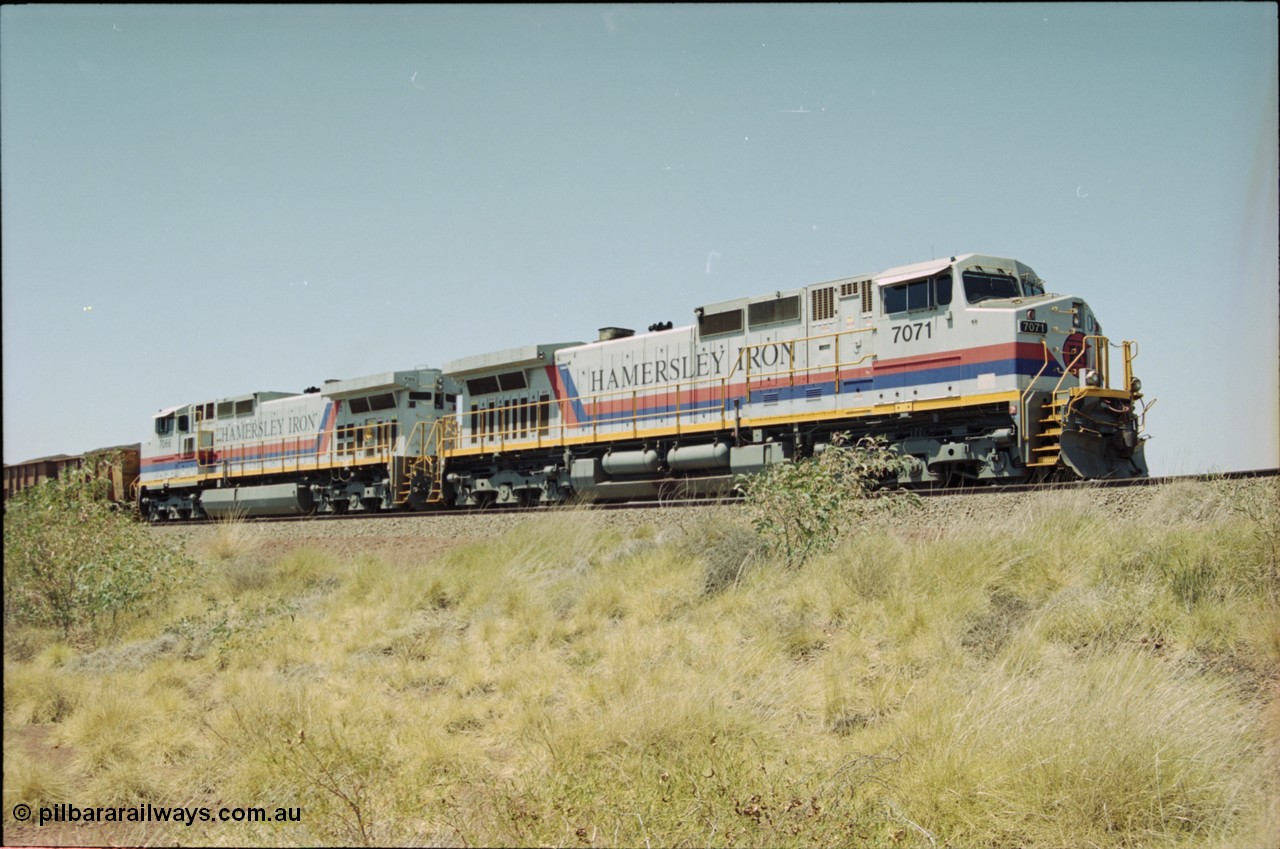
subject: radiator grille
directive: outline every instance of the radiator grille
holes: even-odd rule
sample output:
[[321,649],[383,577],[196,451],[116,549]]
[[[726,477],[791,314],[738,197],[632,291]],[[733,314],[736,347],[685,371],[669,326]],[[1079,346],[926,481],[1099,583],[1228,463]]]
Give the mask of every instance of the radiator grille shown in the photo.
[[834,287],[823,288],[811,291],[811,321],[822,321],[834,318],[836,314],[835,295]]

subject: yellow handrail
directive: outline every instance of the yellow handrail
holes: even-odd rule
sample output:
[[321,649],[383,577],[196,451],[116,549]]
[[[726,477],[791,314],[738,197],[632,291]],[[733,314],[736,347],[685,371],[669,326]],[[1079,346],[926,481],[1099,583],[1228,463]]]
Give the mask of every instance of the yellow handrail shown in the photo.
[[[720,426],[726,428],[730,425],[729,387],[731,378],[741,370],[744,375],[744,391],[748,393],[763,380],[784,377],[794,386],[797,376],[826,371],[832,371],[837,394],[841,391],[840,372],[875,360],[876,354],[865,354],[847,362],[839,360],[838,338],[846,334],[874,332],[874,328],[858,328],[782,342],[770,342],[744,346],[727,376],[701,378],[651,386],[652,396],[667,400],[666,409],[646,411],[640,410],[639,397],[644,388],[634,386],[543,401],[539,400],[460,412],[450,417],[458,434],[462,433],[461,423],[470,415],[476,415],[478,427],[467,434],[468,442],[482,449],[506,450],[508,442],[530,442],[537,447],[566,444],[573,429],[586,430],[592,439],[601,439],[603,429],[612,427],[624,432],[629,428],[633,437],[639,437],[641,424],[647,421],[674,419],[674,434],[682,434],[691,416],[718,416]],[[791,353],[791,364],[785,371],[751,372],[749,351],[771,345],[785,345]],[[561,410],[576,404],[593,408],[589,423],[568,424],[563,414],[555,425],[536,426],[536,410],[558,404]],[[795,342],[834,340],[833,362],[796,367]],[[623,414],[614,420],[603,420],[600,408],[611,403],[620,405]],[[690,397],[707,388],[714,390],[705,398],[694,402]],[[532,411],[523,428],[519,423],[522,410]],[[493,427],[487,424],[487,416],[494,413]]]
[[1124,375],[1125,381],[1123,389],[1126,391],[1132,391],[1133,383],[1133,370],[1132,366],[1133,360],[1137,358],[1138,344],[1136,341],[1122,341],[1124,361]]
[[842,369],[859,365],[865,362],[876,358],[876,354],[866,354],[858,359],[846,362],[837,362],[829,364],[811,365],[798,369],[794,368],[772,372],[759,372],[747,379],[747,391],[750,392],[750,382],[754,380],[757,384],[770,378],[789,376],[789,385],[795,386],[794,376],[798,373],[807,374],[817,371],[831,370],[835,376],[834,381],[837,387],[836,394],[839,394],[840,379],[839,374]]
[[[695,422],[703,428],[719,419],[720,428],[729,428],[731,412],[728,388],[733,377],[742,372],[742,390],[749,394],[763,383],[781,379],[794,386],[798,377],[831,371],[837,394],[843,389],[840,373],[878,359],[873,352],[842,361],[839,336],[873,332],[876,328],[857,328],[791,340],[763,342],[741,347],[728,376],[699,378],[646,387],[630,386],[605,391],[497,407],[450,415],[454,438],[444,452],[460,446],[465,415],[479,415],[480,429],[467,432],[468,442],[479,448],[503,451],[512,443],[539,447],[562,446],[583,437],[596,441],[611,433],[639,438],[643,423],[657,420],[670,425],[672,435],[681,435]],[[778,344],[787,347],[791,360],[786,368],[767,371],[754,370],[751,351]],[[1084,344],[1095,346],[1094,365],[1105,386],[1109,384],[1109,340],[1099,334],[1083,337]],[[1029,397],[1054,360],[1046,340],[1041,340],[1043,360],[1039,369],[1017,401],[1023,422],[1027,422]],[[833,341],[831,362],[814,363],[815,353],[811,347],[799,348],[799,344],[829,340]],[[562,411],[558,421],[540,426],[537,411],[545,407],[549,413],[553,403]],[[563,411],[580,404],[584,413],[583,420],[570,425]],[[661,409],[641,410],[640,393],[649,391],[648,402],[657,401]],[[1052,393],[1060,394],[1071,371],[1063,370]],[[522,427],[519,416],[525,409],[530,411]],[[483,424],[490,413],[494,416],[493,427]],[[796,365],[800,354],[807,360],[804,366]],[[615,407],[607,414],[602,408],[607,405]],[[1131,356],[1126,348],[1126,369]],[[706,396],[693,400],[701,392]]]
[[[731,378],[737,371],[746,353],[752,350],[778,345],[787,346],[791,351],[793,363],[795,346],[799,343],[833,339],[837,345],[840,336],[858,333],[872,333],[876,332],[876,327],[866,327],[862,328],[852,328],[829,333],[820,334],[792,339],[770,341],[741,346],[733,367],[727,377]],[[806,346],[806,356],[810,349]],[[838,361],[838,351],[835,359]]]
[[1064,380],[1076,371],[1071,367],[1083,358],[1084,364],[1075,368],[1088,368],[1086,354],[1090,341],[1093,340],[1095,345],[1094,370],[1101,376],[1100,385],[1105,388],[1110,386],[1109,373],[1109,337],[1098,335],[1090,335],[1082,337],[1082,349],[1076,360],[1070,363],[1066,362],[1065,353],[1062,373],[1053,391],[1055,395],[1060,391]]
[[1025,433],[1027,426],[1027,401],[1030,394],[1033,390],[1036,382],[1043,374],[1051,362],[1051,359],[1046,339],[1041,339],[1042,348],[1044,356],[1044,360],[1039,371],[1030,381],[1027,388],[1023,393],[1020,399],[1019,406],[1019,412],[1021,425]]
[[[215,462],[203,465],[207,470],[220,465],[220,474],[229,477],[256,473],[263,474],[284,471],[297,471],[389,463],[395,452],[395,441],[390,437],[393,429],[398,433],[398,420],[393,418],[385,421],[353,426],[355,430],[345,431],[344,426],[318,432],[315,436],[297,436],[290,438],[264,438],[225,444],[211,450],[217,457]],[[262,456],[251,458],[247,455],[254,448],[263,449],[269,446],[278,446],[280,450],[274,461]],[[303,444],[310,439],[327,436],[327,448],[322,451],[309,451]],[[350,433],[354,436],[350,445],[339,445],[339,433]]]

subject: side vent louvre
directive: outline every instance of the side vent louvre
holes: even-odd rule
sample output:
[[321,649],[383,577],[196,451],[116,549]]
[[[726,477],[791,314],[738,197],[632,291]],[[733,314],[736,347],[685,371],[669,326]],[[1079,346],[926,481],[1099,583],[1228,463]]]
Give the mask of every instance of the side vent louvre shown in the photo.
[[810,320],[815,322],[827,320],[834,318],[836,313],[835,300],[835,291],[834,286],[811,291],[811,309]]

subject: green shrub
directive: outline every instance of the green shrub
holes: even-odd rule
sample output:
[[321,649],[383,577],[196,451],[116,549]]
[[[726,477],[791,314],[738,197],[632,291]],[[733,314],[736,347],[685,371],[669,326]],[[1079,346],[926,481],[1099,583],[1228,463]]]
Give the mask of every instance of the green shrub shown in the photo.
[[851,524],[873,512],[901,508],[918,502],[915,496],[897,493],[881,498],[871,498],[883,479],[900,472],[903,458],[887,446],[883,439],[865,437],[850,445],[845,434],[834,434],[829,448],[811,458],[769,466],[760,474],[739,479],[752,523],[769,550],[783,557],[789,567],[799,566],[816,554],[831,550]]
[[19,492],[8,504],[4,528],[4,597],[6,625],[57,626],[65,636],[86,626],[93,630],[115,621],[119,614],[137,612],[161,597],[187,574],[191,563],[180,551],[165,546],[152,537],[147,528],[106,500],[106,481],[95,468],[111,458],[101,458],[89,463],[82,473],[69,474]]

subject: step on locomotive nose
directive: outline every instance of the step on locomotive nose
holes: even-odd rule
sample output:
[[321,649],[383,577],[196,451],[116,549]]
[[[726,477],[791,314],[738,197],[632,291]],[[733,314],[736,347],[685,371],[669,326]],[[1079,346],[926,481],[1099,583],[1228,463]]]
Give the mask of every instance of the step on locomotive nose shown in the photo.
[[1063,431],[1064,414],[1070,399],[1064,395],[1056,395],[1042,404],[1042,416],[1038,421],[1040,428],[1032,443],[1032,459],[1026,464],[1030,467],[1051,467],[1057,465],[1061,454],[1060,438]]

